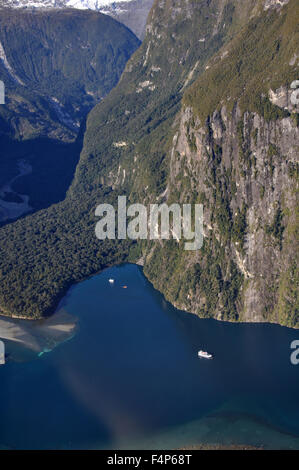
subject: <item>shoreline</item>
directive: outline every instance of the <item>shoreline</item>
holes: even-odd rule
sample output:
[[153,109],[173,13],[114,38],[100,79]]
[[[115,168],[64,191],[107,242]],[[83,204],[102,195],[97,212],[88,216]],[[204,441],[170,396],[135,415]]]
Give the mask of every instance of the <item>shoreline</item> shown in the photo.
[[[228,448],[263,448],[267,449],[280,447],[292,449],[299,448],[299,431],[296,416],[293,412],[294,408],[298,410],[296,397],[292,402],[292,394],[273,395],[264,394],[264,388],[262,387],[261,401],[255,399],[255,388],[260,393],[258,382],[253,391],[254,394],[247,397],[247,381],[239,391],[239,375],[235,374],[236,387],[231,388],[230,379],[224,387],[224,393],[220,392],[212,401],[208,398],[204,407],[196,405],[199,401],[197,389],[194,394],[195,411],[184,413],[179,413],[177,418],[172,422],[172,414],[166,416],[164,421],[152,427],[148,425],[147,416],[140,415],[142,424],[144,418],[143,432],[130,434],[122,433],[115,439],[108,439],[100,433],[95,435],[90,441],[82,444],[96,448],[107,448],[107,446],[132,449],[177,449],[212,450]],[[109,327],[113,336],[119,320],[128,322],[126,313],[131,311],[135,304],[135,296],[133,290],[129,297],[128,311],[119,307],[127,295],[122,293],[121,287],[126,279],[128,286],[137,291],[142,288],[137,300],[142,304],[147,297],[147,292],[153,299],[153,305],[157,304],[162,309],[162,296],[151,289],[150,285],[142,275],[141,269],[133,264],[126,264],[109,271],[95,278],[75,291],[69,290],[70,300],[65,299],[66,305],[62,302],[61,312],[66,314],[66,310],[78,317],[79,321],[78,328],[75,332],[75,337],[70,346],[71,350],[65,354],[64,346],[60,347],[55,354],[44,357],[45,364],[41,363],[36,364],[37,349],[32,354],[28,355],[30,362],[33,354],[36,360],[33,365],[39,372],[45,373],[47,365],[58,367],[58,371],[62,372],[64,378],[67,369],[63,366],[67,363],[81,384],[85,384],[81,391],[88,397],[91,384],[90,380],[91,374],[100,369],[97,355],[99,351],[105,363],[106,339],[102,342],[101,337],[96,330],[101,329],[103,337],[109,339]],[[170,322],[175,324],[174,335],[182,345],[183,349],[187,351],[186,359],[188,363],[195,361],[194,370],[192,365],[190,371],[197,373],[197,362],[193,353],[198,336],[204,334],[210,334],[211,341],[217,343],[222,333],[221,324],[213,320],[209,321],[207,325],[202,325],[192,318],[186,319],[186,335],[181,338],[182,327],[185,323],[176,321],[176,311],[169,305],[165,305],[166,315]],[[233,346],[223,363],[216,361],[212,363],[211,379],[215,372],[218,378],[216,382],[212,381],[211,386],[217,385],[222,382],[221,374],[230,371],[230,356],[236,351]],[[249,373],[253,365],[251,361],[247,362],[249,346],[252,347],[249,332],[255,333],[255,328],[245,328],[244,336],[249,342],[246,349],[242,352],[245,362],[241,362],[242,370],[248,366]],[[111,312],[111,290],[108,283],[109,276],[115,278],[118,289],[114,294],[116,302]],[[111,366],[105,366],[102,371],[103,376],[115,366],[117,371],[113,375],[117,377],[118,370],[122,369],[117,358],[113,355]],[[227,328],[231,330],[232,338],[237,338],[236,346],[242,339],[238,334],[240,328],[231,326]],[[167,319],[160,346],[164,352],[165,336],[168,338],[169,324]],[[278,335],[274,334],[273,338],[290,337],[290,332],[275,328]],[[137,360],[136,364],[138,368],[133,364],[134,375],[129,377],[134,388],[134,377],[140,374],[138,370],[141,364]],[[149,318],[155,318],[152,314],[152,309],[150,306],[142,322],[146,327]],[[264,328],[258,344],[264,345],[264,340],[268,335],[268,329]],[[27,325],[27,331],[31,332],[40,326],[32,323],[19,322]],[[99,293],[103,300],[103,312],[99,315],[99,307],[97,297]],[[52,317],[44,322],[39,322],[45,326],[58,322]],[[129,339],[126,335],[120,345],[124,352]],[[203,392],[202,398],[204,402],[209,395],[209,386]],[[107,393],[115,387],[116,382],[113,381],[107,385]],[[136,327],[136,318],[132,316],[130,331]],[[112,405],[122,398],[116,391]],[[58,344],[55,340],[57,334],[48,348],[53,349]],[[275,366],[269,370],[270,381],[275,378],[271,372],[276,371]],[[171,373],[169,378],[177,382],[177,372]],[[160,363],[164,366],[161,372],[167,368],[169,361],[165,356],[165,362]],[[91,369],[86,366],[86,359],[89,363],[90,352],[92,354]],[[182,385],[182,391],[174,395],[175,399],[180,399],[181,393],[185,393]],[[80,294],[86,290],[86,305]],[[297,379],[293,381],[291,374],[290,387],[298,383]],[[38,343],[39,348],[47,347],[46,342]],[[18,354],[18,347],[11,346],[14,354]],[[48,340],[45,335],[39,336],[38,340]],[[178,409],[178,402],[173,401],[174,410]],[[99,389],[95,386],[95,397],[98,397]],[[253,379],[259,377],[259,372],[252,374]],[[272,355],[268,354],[267,359],[273,363]],[[184,320],[188,315],[177,313]],[[100,373],[99,380],[94,383],[101,387]],[[284,364],[282,364],[281,373],[284,377]],[[13,320],[5,320],[14,327]],[[191,349],[186,348],[186,337]],[[62,445],[68,446],[67,440],[63,440]],[[91,344],[91,349],[85,348],[85,344]],[[195,324],[198,335],[193,334]],[[174,390],[167,385],[168,393]],[[157,320],[162,317],[157,310]],[[79,337],[83,331],[83,343]],[[103,343],[98,349],[93,346]],[[78,362],[75,354],[79,354],[80,359]],[[259,355],[254,363],[259,364]],[[159,330],[156,325],[152,332]],[[201,387],[201,378],[200,380],[196,384]],[[152,346],[152,338],[149,336],[149,341]],[[203,365],[204,370],[211,367]],[[194,382],[190,381],[190,390]],[[129,407],[127,416],[131,416]],[[114,311],[119,313],[114,318]],[[107,318],[107,329],[104,327]],[[230,336],[224,338],[226,342]],[[131,367],[129,360],[127,367]],[[6,372],[10,375],[10,369]],[[193,393],[190,395],[193,401]],[[132,418],[136,415],[132,412]],[[191,360],[189,362],[189,351]],[[84,355],[80,354],[85,350]],[[289,403],[285,398],[290,399]],[[90,304],[89,299],[93,299]],[[167,404],[167,394],[165,399]],[[189,421],[191,417],[194,421]],[[136,417],[140,416],[137,412]],[[136,331],[140,331],[139,327]]]
[[78,321],[76,317],[61,309],[49,318],[40,320],[35,322],[22,319],[19,318],[18,320],[4,316],[0,316],[0,338],[2,341],[11,343],[15,345],[19,345],[34,352],[39,353],[47,349],[52,349],[57,345],[71,338],[74,334],[76,330]]
[[232,324],[257,325],[275,325],[292,330],[297,331],[299,330],[299,326],[288,326],[277,322],[263,321],[235,321],[223,320],[213,317],[201,317],[196,313],[178,307],[167,299],[163,293],[158,289],[154,285],[146,275],[144,271],[144,264],[140,263],[140,259],[135,262],[127,262],[119,264],[114,264],[110,266],[107,266],[96,272],[87,276],[83,279],[78,281],[70,281],[68,285],[59,292],[53,300],[52,304],[42,316],[36,318],[34,317],[28,317],[24,315],[18,315],[6,313],[2,306],[0,304],[0,317],[10,318],[14,320],[22,320],[32,322],[36,322],[46,320],[52,317],[57,311],[59,307],[63,307],[63,303],[60,305],[63,300],[67,298],[70,292],[76,285],[88,280],[89,279],[100,274],[106,270],[111,268],[128,264],[132,264],[142,269],[142,272],[144,276],[154,289],[162,295],[165,301],[169,303],[172,307],[179,311],[193,315],[200,319],[212,319],[219,322]]

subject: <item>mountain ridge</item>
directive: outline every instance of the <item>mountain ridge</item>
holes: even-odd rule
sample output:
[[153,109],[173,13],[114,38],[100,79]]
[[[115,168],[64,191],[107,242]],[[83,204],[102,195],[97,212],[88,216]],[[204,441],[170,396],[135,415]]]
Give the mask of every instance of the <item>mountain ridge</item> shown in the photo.
[[[123,25],[108,16],[97,12],[73,10],[47,10],[39,11],[2,9],[0,13],[0,78],[5,84],[5,105],[0,105],[0,195],[2,186],[18,174],[19,161],[26,160],[33,172],[13,182],[13,190],[17,193],[27,195],[31,202],[32,211],[39,209],[64,198],[66,190],[71,182],[81,147],[80,140],[87,112],[116,85],[128,59],[140,44],[136,36]],[[0,196],[0,221],[9,220],[9,210],[13,205],[7,206]]]
[[25,9],[39,10],[66,9],[72,8],[82,10],[91,10],[106,14],[126,25],[130,29],[141,39],[143,39],[145,30],[146,21],[149,11],[153,4],[153,0],[0,0],[0,8]]
[[[67,9],[63,10],[45,10],[39,11],[2,9],[0,13],[1,30],[0,35],[0,73],[6,87],[7,106],[0,108],[1,115],[9,108],[11,94],[25,96],[30,94],[44,98],[52,109],[52,114],[56,112],[61,125],[70,135],[66,137],[71,141],[76,135],[82,118],[92,106],[110,91],[117,83],[121,73],[129,57],[139,45],[138,39],[124,26],[107,16],[96,12]],[[53,137],[47,129],[43,135]],[[18,120],[22,115],[22,111],[16,113]],[[72,29],[66,27],[72,21]],[[59,139],[64,140],[61,133]]]

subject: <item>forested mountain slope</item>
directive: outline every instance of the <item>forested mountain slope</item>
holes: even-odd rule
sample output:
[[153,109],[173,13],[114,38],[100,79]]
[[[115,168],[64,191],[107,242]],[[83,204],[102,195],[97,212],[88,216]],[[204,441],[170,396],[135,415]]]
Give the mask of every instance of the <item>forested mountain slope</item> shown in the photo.
[[24,158],[33,167],[32,173],[18,179],[14,184],[14,191],[29,196],[31,205],[35,210],[64,198],[66,190],[71,182],[82,144],[75,144],[80,127],[90,109],[105,96],[116,85],[128,59],[140,44],[139,40],[124,26],[103,14],[89,11],[63,10],[40,11],[1,9],[0,14],[0,79],[5,83],[5,105],[0,105],[0,193],[2,185],[18,174],[18,162]]
[[189,200],[204,203],[205,240],[202,250],[196,255],[184,252],[180,247],[167,249],[167,244],[157,246],[146,261],[146,273],[155,285],[177,306],[204,316],[213,316],[221,320],[272,321],[291,326],[299,326],[298,296],[299,276],[298,270],[299,234],[298,192],[299,148],[299,106],[294,103],[295,94],[291,84],[299,77],[299,3],[290,1],[286,7],[277,10],[273,2],[265,2],[272,7],[251,18],[246,26],[209,63],[204,74],[185,93],[179,124],[171,150],[170,172],[167,184],[169,200]]
[[0,7],[6,7],[18,9],[22,8],[38,10],[39,9],[59,9],[72,8],[84,10],[92,10],[99,11],[112,17],[118,21],[124,24],[136,34],[141,40],[144,36],[146,21],[149,11],[153,3],[153,0],[0,0]]
[[[295,291],[296,275],[289,248],[296,238],[297,225],[294,210],[296,194],[298,146],[298,119],[296,109],[277,106],[277,89],[282,86],[282,95],[289,105],[290,84],[298,75],[298,6],[296,0],[291,0],[284,6],[257,0],[243,2],[220,0],[205,1],[157,0],[149,17],[145,41],[128,63],[118,86],[89,114],[83,150],[73,183],[64,202],[3,228],[0,233],[1,287],[0,304],[3,313],[36,317],[51,312],[61,293],[70,283],[77,281],[111,263],[142,258],[146,275],[175,305],[201,315],[231,320],[276,321],[293,326],[298,324]],[[203,249],[192,253],[184,252],[182,244],[175,241],[145,243],[132,246],[129,242],[99,242],[94,235],[96,205],[101,202],[115,202],[117,195],[127,194],[131,202],[202,202],[204,206],[205,241]],[[266,249],[270,257],[272,271],[264,264]],[[5,240],[13,240],[9,253],[3,248]],[[267,211],[266,219],[260,220],[263,212]]]

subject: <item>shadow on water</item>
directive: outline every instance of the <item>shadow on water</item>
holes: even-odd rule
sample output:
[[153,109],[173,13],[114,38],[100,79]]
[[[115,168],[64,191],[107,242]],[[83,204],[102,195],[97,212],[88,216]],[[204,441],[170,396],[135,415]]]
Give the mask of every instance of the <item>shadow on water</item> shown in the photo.
[[[64,199],[67,191],[73,179],[82,148],[83,142],[83,137],[86,125],[86,119],[81,125],[77,140],[71,143],[66,143],[56,140],[45,138],[39,138],[23,141],[17,141],[5,136],[0,136],[0,188],[4,186],[9,182],[13,180],[11,194],[14,198],[16,204],[18,195],[27,196],[31,212],[45,208]],[[18,177],[20,162],[24,162],[33,169],[20,177]],[[12,221],[12,219],[5,220],[0,218],[0,226]],[[15,208],[15,213],[23,213]],[[22,197],[20,203],[24,202]],[[6,202],[5,206],[9,207]]]
[[[51,352],[21,364],[11,362],[0,369],[0,442],[7,447],[32,448],[174,448],[201,443],[253,445],[269,448],[299,448],[299,369],[290,364],[290,342],[298,337],[298,332],[278,325],[258,324],[232,324],[200,319],[195,316],[175,309],[146,280],[139,267],[132,265],[111,268],[71,288],[51,321],[63,313],[78,320],[72,340],[59,345]],[[214,360],[208,361],[197,358],[197,351],[203,348],[214,353]],[[29,432],[23,433],[26,422],[34,423]],[[45,323],[48,333],[52,334],[51,325]],[[108,282],[111,277],[115,280],[113,286]]]

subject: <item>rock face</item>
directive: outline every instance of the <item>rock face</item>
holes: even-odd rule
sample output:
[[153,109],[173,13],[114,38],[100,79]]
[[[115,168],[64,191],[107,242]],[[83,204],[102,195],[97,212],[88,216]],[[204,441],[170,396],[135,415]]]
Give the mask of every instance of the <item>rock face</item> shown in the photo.
[[[169,249],[164,241],[156,246],[144,256],[145,270],[150,280],[178,307],[205,316],[212,316],[222,320],[261,321],[272,321],[299,327],[298,306],[298,289],[299,275],[294,253],[298,253],[299,218],[298,213],[298,159],[299,155],[298,102],[294,98],[294,81],[298,72],[296,48],[274,59],[274,67],[271,71],[275,38],[268,36],[263,15],[244,30],[236,42],[229,43],[206,65],[206,72],[186,91],[177,131],[173,138],[166,195],[166,201],[195,202],[204,204],[204,245],[201,252],[186,254],[177,243]],[[259,84],[267,81],[281,59],[292,68],[284,66],[289,78],[284,79],[288,86],[282,85],[273,76],[272,83],[261,89]],[[241,58],[246,67],[239,66],[240,52],[252,47],[253,43],[256,56],[260,56],[263,79],[259,74],[253,53]],[[296,3],[290,2],[288,20],[285,15],[285,27],[292,22],[292,9]],[[256,41],[256,33],[260,27],[264,34],[263,41]],[[274,8],[271,12],[273,22],[279,18]],[[255,34],[251,37],[253,23]]]
[[288,0],[266,0],[265,3],[264,7],[266,10],[270,8],[279,8],[285,5],[290,1]]
[[[277,106],[285,110],[287,110],[291,112],[296,110],[296,106],[292,103],[296,99],[293,88],[288,89],[286,86],[283,86],[278,89],[274,91],[270,89],[269,92],[269,99],[272,104]],[[299,82],[298,80],[298,84],[299,86]]]
[[[256,113],[241,113],[237,107],[230,116],[224,108],[213,114],[206,126],[202,127],[190,108],[186,108],[181,114],[179,129],[175,137],[170,167],[171,177],[168,189],[169,194],[180,194],[181,204],[197,193],[204,206],[204,227],[205,239],[203,253],[184,255],[186,267],[195,279],[180,290],[177,299],[172,298],[178,307],[205,316],[207,309],[213,309],[213,316],[219,319],[238,319],[242,321],[272,321],[291,324],[295,317],[295,270],[294,250],[297,246],[298,220],[296,215],[298,182],[298,153],[299,129],[291,117],[268,122]],[[210,281],[205,288],[207,269],[212,269],[216,279],[212,291]],[[191,175],[188,186],[183,184],[181,174]],[[234,277],[237,282],[233,292],[229,286]],[[159,278],[160,288],[168,290],[166,278],[165,286]],[[231,302],[236,294],[238,299],[233,309]],[[183,284],[187,273],[182,273],[181,288]]]

